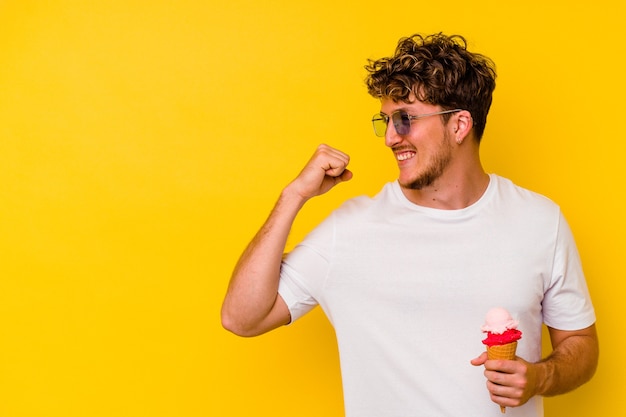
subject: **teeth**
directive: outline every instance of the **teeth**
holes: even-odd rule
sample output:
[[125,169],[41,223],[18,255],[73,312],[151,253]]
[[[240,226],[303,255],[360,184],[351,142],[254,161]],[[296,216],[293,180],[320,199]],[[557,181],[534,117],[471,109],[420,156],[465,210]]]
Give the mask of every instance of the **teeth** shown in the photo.
[[398,153],[397,158],[399,161],[403,161],[408,159],[412,157],[413,157],[414,154],[409,152],[405,153],[399,154]]

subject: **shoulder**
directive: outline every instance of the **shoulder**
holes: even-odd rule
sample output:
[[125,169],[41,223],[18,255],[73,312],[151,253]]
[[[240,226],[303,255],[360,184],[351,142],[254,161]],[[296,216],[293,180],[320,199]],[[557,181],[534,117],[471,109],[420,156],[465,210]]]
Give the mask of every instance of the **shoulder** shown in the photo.
[[520,205],[520,207],[526,209],[531,208],[560,211],[559,205],[546,196],[518,185],[511,180],[491,173],[491,178],[495,185],[496,196],[502,201],[507,202],[513,205]]
[[343,218],[347,217],[351,218],[366,217],[370,215],[384,211],[391,206],[398,205],[398,199],[396,189],[396,183],[391,182],[384,185],[382,189],[374,196],[361,195],[350,199],[346,201],[334,211],[333,215],[339,218]]
[[491,214],[521,234],[546,233],[552,236],[558,231],[564,221],[560,206],[546,196],[518,185],[508,179],[497,176],[492,176],[495,185],[494,195],[491,201]]

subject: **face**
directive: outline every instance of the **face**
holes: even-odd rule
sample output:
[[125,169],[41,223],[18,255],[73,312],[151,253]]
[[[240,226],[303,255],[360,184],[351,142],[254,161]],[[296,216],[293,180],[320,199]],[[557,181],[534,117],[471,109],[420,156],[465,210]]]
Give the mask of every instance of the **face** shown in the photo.
[[[409,132],[405,135],[399,135],[390,120],[385,135],[385,142],[392,150],[399,168],[399,175],[398,180],[400,185],[405,188],[418,190],[431,185],[443,175],[452,158],[452,150],[451,135],[439,115],[435,115],[412,120]],[[397,103],[391,100],[382,100],[381,113],[390,115],[399,110],[403,110],[410,115],[417,115],[437,112],[442,110],[440,107],[422,103],[416,100],[409,104],[401,102]]]

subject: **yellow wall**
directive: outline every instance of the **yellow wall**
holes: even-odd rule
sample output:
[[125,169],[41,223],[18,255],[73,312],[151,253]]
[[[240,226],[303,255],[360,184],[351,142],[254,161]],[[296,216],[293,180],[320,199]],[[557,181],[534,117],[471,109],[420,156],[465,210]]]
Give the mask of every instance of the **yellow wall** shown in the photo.
[[240,339],[220,329],[219,309],[231,270],[241,250],[264,219],[283,185],[296,174],[319,142],[331,143],[351,154],[355,179],[306,207],[294,230],[292,244],[342,200],[357,194],[373,194],[397,173],[387,150],[372,134],[369,120],[379,105],[367,95],[363,83],[365,60],[391,53],[399,37],[418,32],[463,33],[473,48],[494,58],[500,75],[482,151],[486,167],[560,202],[577,238],[597,310],[602,346],[601,364],[595,380],[572,394],[547,401],[547,416],[608,415],[622,405],[626,367],[623,353],[616,345],[624,331],[622,307],[626,292],[622,263],[625,246],[623,98],[626,94],[623,65],[626,6],[624,0],[584,2],[532,0],[521,2],[491,1],[407,2],[320,0],[313,2],[238,0],[219,1],[58,1],[0,0],[0,417],[342,416],[342,403],[337,354],[332,329],[318,310],[292,327],[255,339]]

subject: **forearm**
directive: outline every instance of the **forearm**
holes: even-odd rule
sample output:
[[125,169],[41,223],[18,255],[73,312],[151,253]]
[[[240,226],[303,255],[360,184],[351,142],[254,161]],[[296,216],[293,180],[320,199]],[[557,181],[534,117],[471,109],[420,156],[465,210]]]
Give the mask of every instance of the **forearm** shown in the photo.
[[598,343],[595,326],[589,328],[560,340],[548,357],[536,364],[537,384],[537,395],[552,396],[566,393],[576,388],[590,380],[594,374],[597,367],[599,352]]
[[265,331],[257,329],[270,314],[275,304],[277,296],[281,262],[290,230],[297,214],[306,201],[295,193],[290,192],[289,185],[282,193],[274,208],[264,224],[245,250],[235,267],[222,308],[222,320],[224,327],[233,332],[242,335],[259,333]]
[[289,311],[277,294],[282,258],[288,236],[297,214],[308,199],[325,193],[341,182],[350,180],[353,174],[346,168],[349,161],[348,155],[329,146],[321,144],[299,175],[284,190],[267,220],[242,255],[233,273],[222,308],[222,324],[226,329],[243,336],[250,336],[264,333],[289,321]]

